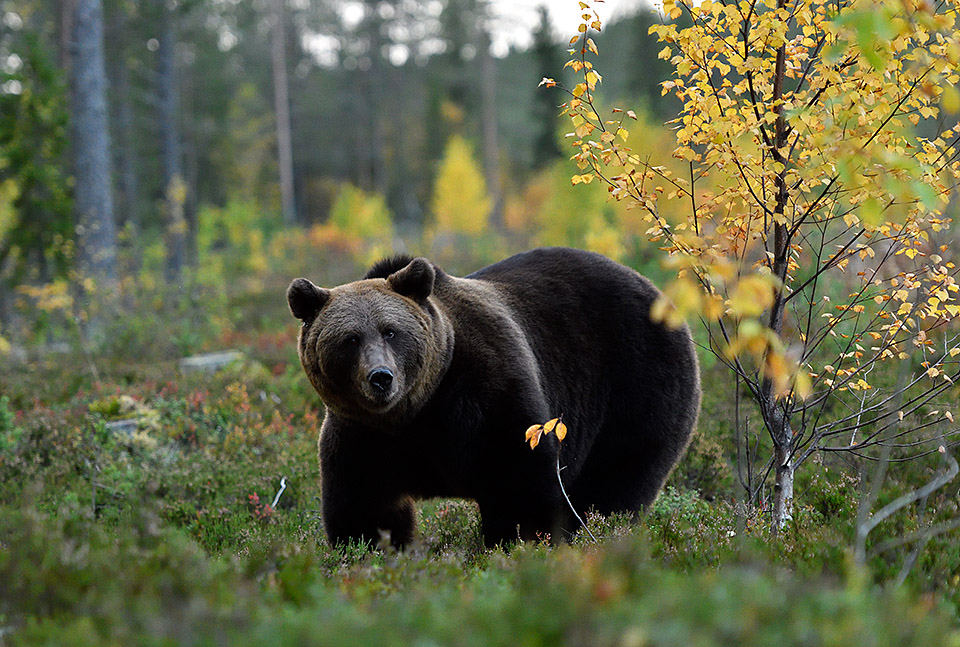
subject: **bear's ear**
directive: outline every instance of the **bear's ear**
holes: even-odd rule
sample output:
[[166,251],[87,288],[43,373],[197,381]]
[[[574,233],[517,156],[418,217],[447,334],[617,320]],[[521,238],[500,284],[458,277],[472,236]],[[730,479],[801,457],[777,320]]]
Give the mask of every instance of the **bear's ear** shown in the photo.
[[288,304],[293,315],[304,322],[312,320],[328,300],[330,295],[330,291],[317,286],[305,278],[296,278],[290,285],[287,291]]
[[423,301],[432,293],[436,275],[433,265],[426,258],[415,258],[404,268],[390,275],[387,280],[393,290],[399,294],[409,297],[417,301]]

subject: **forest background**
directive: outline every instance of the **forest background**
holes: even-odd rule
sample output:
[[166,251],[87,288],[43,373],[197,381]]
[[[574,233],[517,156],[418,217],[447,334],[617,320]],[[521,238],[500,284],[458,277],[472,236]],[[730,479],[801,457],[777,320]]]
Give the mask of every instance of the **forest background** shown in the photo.
[[[636,203],[612,198],[602,169],[572,160],[589,131],[559,108],[581,84],[598,116],[620,106],[617,140],[638,160],[660,160],[657,173],[693,179],[693,166],[677,146],[684,103],[662,87],[675,71],[652,25],[690,26],[690,13],[629,12],[594,28],[590,13],[581,33],[557,34],[543,10],[530,47],[493,48],[506,17],[481,0],[376,0],[359,2],[3,0],[0,14],[0,582],[0,644],[213,644],[275,644],[279,636],[312,644],[691,644],[799,642],[818,644],[959,644],[960,552],[956,471],[942,470],[953,448],[958,391],[951,381],[914,401],[895,366],[870,369],[870,381],[886,379],[909,406],[881,406],[913,433],[904,443],[882,418],[863,428],[887,441],[848,452],[813,449],[796,478],[796,509],[772,524],[776,488],[771,469],[777,440],[742,378],[730,381],[729,357],[713,343],[710,315],[686,310],[701,351],[705,401],[698,436],[659,500],[643,521],[589,516],[589,532],[569,547],[541,544],[494,551],[483,549],[475,507],[466,501],[424,503],[417,547],[402,554],[326,547],[318,519],[315,441],[323,411],[295,358],[296,327],[283,298],[289,279],[303,275],[328,286],[357,278],[377,257],[399,251],[429,256],[451,273],[465,273],[538,244],[595,249],[673,287],[678,266],[663,263],[665,242]],[[816,417],[847,431],[852,401],[867,399],[837,382]],[[955,356],[947,353],[932,367],[920,348],[901,362],[912,372],[955,375]],[[603,83],[575,65],[580,35],[589,36]],[[956,348],[956,321],[933,329],[929,338]],[[828,301],[852,289],[843,276],[827,284]],[[956,249],[956,234],[945,229],[934,242]],[[926,119],[917,127],[929,136],[938,128]],[[947,194],[944,222],[955,209]]]

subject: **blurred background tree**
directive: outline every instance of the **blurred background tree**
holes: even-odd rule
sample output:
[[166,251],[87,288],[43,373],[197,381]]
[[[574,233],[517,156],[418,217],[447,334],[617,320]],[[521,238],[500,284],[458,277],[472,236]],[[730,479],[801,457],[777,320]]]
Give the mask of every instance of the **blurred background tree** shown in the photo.
[[[492,230],[490,243],[473,250],[491,258],[507,252],[500,235],[519,248],[537,241],[586,245],[586,231],[599,226],[591,240],[609,239],[612,215],[552,227],[579,232],[571,239],[536,232],[556,209],[511,225],[519,212],[543,211],[539,204],[521,205],[538,193],[568,193],[563,174],[550,169],[567,157],[558,119],[560,95],[537,84],[543,76],[561,74],[565,43],[545,5],[526,13],[490,0],[375,0],[297,3],[276,0],[239,3],[210,0],[3,0],[0,39],[0,134],[1,205],[6,213],[0,229],[0,276],[6,287],[0,302],[0,322],[12,323],[16,285],[42,286],[76,268],[87,278],[118,276],[122,283],[137,279],[161,255],[164,284],[186,286],[202,265],[197,233],[206,226],[197,219],[225,212],[261,213],[265,222],[307,227],[327,223],[344,187],[355,187],[382,200],[394,227],[375,244],[430,251],[424,227],[469,232]],[[655,13],[622,11],[600,38],[615,50],[632,53],[608,70],[609,99],[646,104],[657,130],[672,106],[661,99],[658,84],[668,74],[646,29]],[[455,170],[480,171],[476,191],[461,194]],[[605,241],[602,248],[636,248],[629,240]]]
[[52,57],[41,45],[37,35],[27,35],[10,55],[17,62],[9,65],[12,69],[0,76],[2,86],[17,91],[0,93],[0,148],[3,152],[3,161],[0,167],[0,281],[4,287],[0,291],[0,316],[8,322],[13,315],[10,294],[17,285],[27,282],[45,284],[65,277],[71,261],[72,205],[64,160],[67,143],[67,114],[65,82]]

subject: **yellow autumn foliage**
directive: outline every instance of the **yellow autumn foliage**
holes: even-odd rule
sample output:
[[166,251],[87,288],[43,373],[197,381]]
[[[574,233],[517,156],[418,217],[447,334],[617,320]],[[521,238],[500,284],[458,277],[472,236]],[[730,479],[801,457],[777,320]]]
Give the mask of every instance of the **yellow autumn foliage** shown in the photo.
[[341,188],[330,213],[329,223],[341,233],[367,241],[390,241],[393,235],[393,219],[384,197],[378,194],[366,192],[350,184],[345,184]]
[[[830,1],[759,0],[756,11],[709,0],[695,4],[665,1],[662,12],[671,20],[650,28],[665,46],[659,56],[670,61],[675,74],[663,84],[663,94],[674,94],[683,105],[668,138],[654,138],[641,112],[601,110],[593,93],[601,80],[590,58],[598,53],[586,34],[600,24],[588,1],[583,3],[582,21],[567,64],[578,77],[565,108],[577,168],[567,177],[587,194],[599,183],[633,211],[617,211],[622,222],[666,250],[679,276],[656,313],[672,322],[691,315],[722,326],[712,340],[719,355],[750,355],[761,377],[779,396],[803,396],[818,388],[854,389],[876,360],[901,356],[903,346],[928,343],[924,330],[955,318],[960,311],[960,290],[946,244],[933,244],[950,225],[946,204],[959,173],[956,118],[946,116],[960,106],[960,12],[957,0],[921,10],[895,1],[853,0],[839,9]],[[850,378],[835,385],[803,382],[821,373],[811,360],[826,339],[843,334],[854,340],[854,350],[838,358],[850,366]],[[889,304],[883,295],[919,292],[932,296],[919,303]],[[820,295],[829,282],[816,279],[830,271],[847,294]],[[878,335],[882,343],[866,347],[867,335]],[[690,18],[686,27],[676,21],[682,14]],[[923,136],[913,129],[925,119]]]
[[492,206],[481,167],[475,159],[472,146],[462,136],[454,135],[448,141],[442,158],[439,165],[431,203],[431,210],[433,218],[431,229],[434,233],[447,233],[477,235],[486,233],[489,228],[489,217]]

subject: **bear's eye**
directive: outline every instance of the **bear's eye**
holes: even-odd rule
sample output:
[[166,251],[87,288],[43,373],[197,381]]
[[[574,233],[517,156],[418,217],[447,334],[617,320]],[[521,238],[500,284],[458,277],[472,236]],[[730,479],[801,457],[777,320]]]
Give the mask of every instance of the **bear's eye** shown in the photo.
[[351,334],[345,338],[345,343],[351,346],[355,346],[359,344],[360,340],[359,336],[355,334]]
[[396,334],[395,330],[389,328],[383,331],[383,337],[386,339],[392,339],[395,335]]

